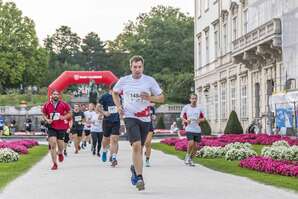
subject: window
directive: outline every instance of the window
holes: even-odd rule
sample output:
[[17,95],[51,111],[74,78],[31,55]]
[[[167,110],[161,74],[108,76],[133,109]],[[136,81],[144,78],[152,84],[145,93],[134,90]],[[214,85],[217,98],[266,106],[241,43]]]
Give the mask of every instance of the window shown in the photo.
[[214,108],[215,116],[215,120],[218,120],[218,88],[216,85],[214,88]]
[[206,42],[205,40],[206,44],[206,64],[210,63],[209,62],[209,31],[205,31],[205,38]]
[[227,116],[226,111],[226,84],[225,82],[221,84],[221,108],[220,106],[221,110],[221,119],[226,119],[226,114]]
[[247,77],[242,77],[240,83],[241,84],[240,87],[240,116],[242,118],[246,118],[248,117],[247,110]]
[[237,39],[237,24],[238,26],[237,21],[237,16],[234,16],[232,22],[232,39],[233,41]]
[[209,8],[209,1],[211,0],[205,0],[205,10],[206,12]]
[[201,37],[202,36],[198,37],[198,68],[201,68],[202,66],[202,46]]
[[230,101],[231,103],[230,106],[232,112],[233,110],[236,111],[236,80],[232,80],[230,83],[230,96],[231,100]]
[[224,23],[223,26],[223,53],[225,54],[227,52],[228,42],[228,34],[227,36],[228,31],[227,27],[227,23]]
[[245,35],[248,31],[248,10],[246,10],[248,9],[244,10],[243,15],[243,21],[244,29],[244,33]]
[[218,22],[215,26],[214,24],[214,50],[215,60],[218,56],[219,42],[219,35],[218,26]]

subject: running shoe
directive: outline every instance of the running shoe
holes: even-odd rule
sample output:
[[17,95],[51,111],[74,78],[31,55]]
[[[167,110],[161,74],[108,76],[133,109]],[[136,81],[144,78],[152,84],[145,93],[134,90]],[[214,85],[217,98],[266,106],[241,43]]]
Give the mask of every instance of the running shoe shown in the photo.
[[138,191],[141,191],[145,189],[145,185],[144,180],[140,177],[136,178],[138,179],[136,185],[136,189],[137,187]]
[[67,156],[68,155],[66,150],[64,150],[64,156]]
[[184,163],[187,165],[189,165],[189,162],[190,158],[187,154],[184,161]]
[[113,158],[111,164],[112,167],[116,167],[118,164],[117,159],[115,158]]
[[150,167],[150,162],[148,158],[145,162],[145,166],[147,167]]
[[51,168],[51,170],[57,170],[58,168],[58,166],[55,162]]
[[131,182],[133,186],[134,184],[134,187],[137,183],[138,179],[136,174],[135,169],[133,165],[132,164],[130,168],[131,174]]
[[63,154],[58,154],[58,158],[59,162],[63,162],[64,158]]
[[193,159],[189,158],[189,166],[190,166],[194,167],[195,165],[192,160]]
[[102,161],[105,162],[107,161],[107,152],[103,152],[102,155]]

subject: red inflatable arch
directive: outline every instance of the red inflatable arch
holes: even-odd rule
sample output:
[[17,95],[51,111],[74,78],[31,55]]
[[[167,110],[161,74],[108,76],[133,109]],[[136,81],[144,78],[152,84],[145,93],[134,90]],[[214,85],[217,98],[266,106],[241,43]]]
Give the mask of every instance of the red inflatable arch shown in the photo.
[[110,71],[65,71],[54,81],[48,86],[48,99],[53,91],[56,90],[60,92],[62,91],[69,86],[75,84],[89,84],[91,80],[94,80],[96,84],[102,84],[109,85],[117,81],[119,79]]

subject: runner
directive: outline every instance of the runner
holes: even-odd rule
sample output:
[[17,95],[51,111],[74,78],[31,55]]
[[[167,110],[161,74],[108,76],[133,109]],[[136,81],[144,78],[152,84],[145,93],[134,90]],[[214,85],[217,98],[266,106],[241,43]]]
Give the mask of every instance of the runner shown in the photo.
[[65,156],[69,155],[67,153],[67,147],[69,146],[70,138],[71,134],[70,136],[70,131],[71,127],[73,124],[73,122],[71,118],[68,120],[67,119],[68,125],[68,129],[66,131],[64,139],[64,156]]
[[48,136],[49,146],[53,163],[52,170],[56,170],[58,169],[57,160],[57,144],[58,146],[58,152],[59,162],[63,162],[64,158],[63,154],[64,139],[65,133],[68,128],[68,123],[64,121],[70,118],[71,118],[70,107],[67,103],[59,99],[60,95],[61,94],[57,91],[53,91],[51,96],[51,100],[45,103],[42,110],[43,114],[43,119],[47,122],[48,130]]
[[91,113],[91,126],[92,144],[92,153],[93,155],[98,154],[96,155],[100,157],[100,153],[102,141],[103,135],[103,127],[102,129],[103,121],[103,116],[100,106],[100,104],[97,104],[95,109],[96,110]]
[[153,103],[150,107],[150,112],[151,120],[149,130],[145,144],[145,154],[146,160],[145,165],[146,167],[150,167],[150,163],[151,149],[151,144],[154,133],[153,121],[157,120],[156,119],[154,104]]
[[[124,119],[129,140],[132,146],[132,156],[133,164],[131,167],[132,176],[131,179],[132,184],[136,186],[139,191],[145,189],[145,185],[144,180],[142,175],[143,171],[143,159],[142,161],[143,148],[149,129],[151,119],[150,118],[150,102],[154,102],[161,103],[165,100],[161,89],[154,78],[143,74],[144,68],[144,59],[140,56],[135,56],[130,59],[130,69],[132,74],[121,78],[116,84],[113,89],[113,99],[120,115],[124,115]],[[123,94],[123,107],[121,106],[119,94]]]
[[111,166],[115,167],[118,163],[117,158],[118,148],[118,144],[120,132],[120,118],[113,100],[112,95],[112,90],[114,85],[110,85],[109,90],[110,91],[106,93],[100,98],[99,102],[103,107],[103,116],[104,114],[103,127],[104,135],[102,144],[103,144],[102,162],[106,162],[107,158],[107,145],[110,144],[111,164]]
[[73,136],[75,150],[75,154],[77,154],[79,152],[80,148],[80,144],[82,137],[83,130],[85,121],[85,116],[84,112],[81,111],[79,106],[80,105],[76,104],[74,106],[73,114],[72,112],[73,118],[72,117],[73,124],[71,127],[71,132]]
[[85,123],[83,133],[83,139],[82,139],[83,141],[81,147],[83,149],[87,146],[87,142],[90,143],[91,143],[91,138],[90,134],[91,126],[91,115],[93,111],[94,113],[95,105],[93,103],[89,103],[88,110],[84,112],[86,122]]
[[203,111],[202,110],[197,104],[197,95],[195,94],[191,94],[189,100],[190,100],[190,104],[184,106],[183,108],[180,116],[183,122],[187,124],[185,129],[188,142],[187,153],[186,152],[185,163],[186,165],[195,166],[192,160],[195,155],[196,155],[198,142],[199,143],[201,140],[201,133],[200,122],[202,122],[205,120]]

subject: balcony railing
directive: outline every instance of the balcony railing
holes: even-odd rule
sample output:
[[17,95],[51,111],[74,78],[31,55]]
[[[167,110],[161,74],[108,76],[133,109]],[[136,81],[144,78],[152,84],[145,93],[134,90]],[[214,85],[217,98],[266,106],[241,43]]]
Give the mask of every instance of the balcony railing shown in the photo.
[[[270,21],[262,25],[248,33],[232,42],[232,55],[237,55],[240,51],[240,53],[244,50],[246,50],[254,46],[254,44],[258,45],[259,43],[268,39],[271,39],[276,36],[280,37],[281,31],[281,22],[279,18],[275,18]],[[274,43],[276,46],[281,45],[277,43]],[[279,41],[281,40],[276,40]]]

